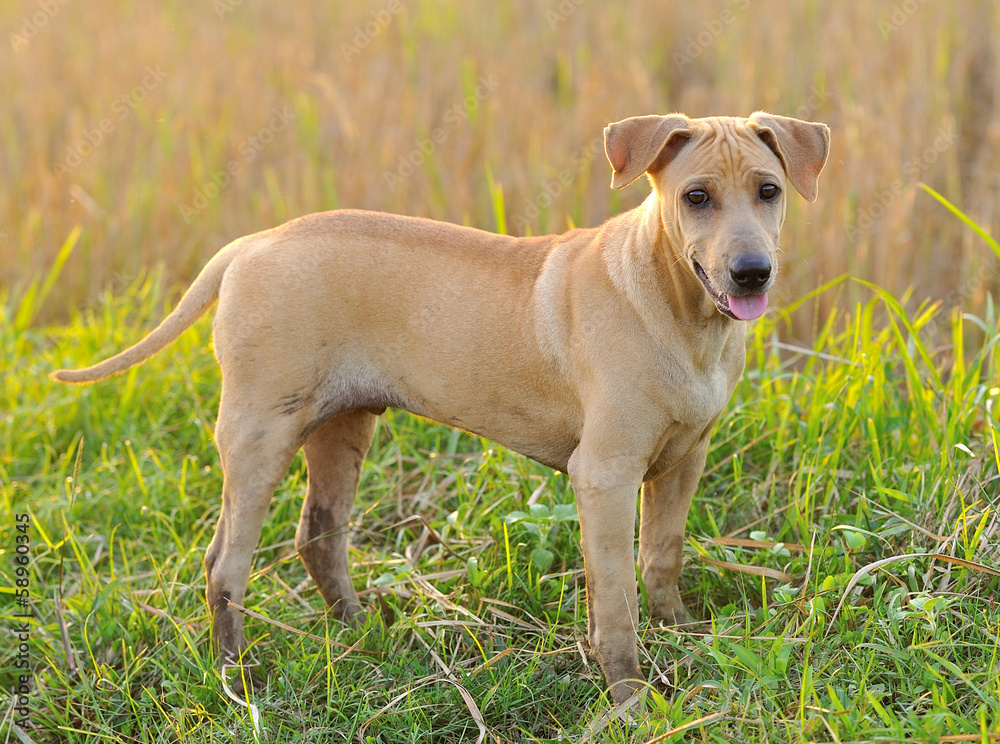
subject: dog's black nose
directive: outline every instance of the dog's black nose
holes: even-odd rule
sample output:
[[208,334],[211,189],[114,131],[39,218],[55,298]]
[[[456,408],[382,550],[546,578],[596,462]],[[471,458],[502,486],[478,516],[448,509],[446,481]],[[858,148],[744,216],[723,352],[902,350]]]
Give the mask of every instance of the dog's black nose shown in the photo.
[[730,274],[733,281],[740,289],[750,291],[758,290],[765,286],[771,277],[772,268],[770,260],[766,256],[754,255],[743,255],[735,258],[730,265]]

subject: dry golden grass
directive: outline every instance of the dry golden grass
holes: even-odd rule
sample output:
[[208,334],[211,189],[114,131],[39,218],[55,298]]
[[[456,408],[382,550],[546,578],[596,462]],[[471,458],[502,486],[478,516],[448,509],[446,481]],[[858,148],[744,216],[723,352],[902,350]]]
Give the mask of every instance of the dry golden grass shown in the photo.
[[[496,230],[494,207],[501,187],[508,232],[562,231],[568,222],[590,226],[644,198],[645,184],[612,193],[600,136],[605,123],[632,115],[679,110],[691,115],[748,114],[755,109],[825,121],[833,128],[833,153],[815,206],[790,199],[781,292],[788,299],[846,271],[900,292],[977,307],[993,283],[994,259],[959,223],[913,185],[925,180],[996,233],[1000,179],[999,6],[990,0],[760,3],[754,0],[683,3],[660,0],[467,3],[395,0],[270,4],[261,0],[218,0],[214,3],[29,0],[0,6],[0,95],[3,101],[0,278],[14,301],[30,277],[45,273],[73,225],[83,225],[82,238],[45,312],[50,318],[91,300],[110,283],[127,283],[150,265],[162,264],[170,281],[187,281],[213,251],[236,237],[314,210],[354,207],[428,216]],[[214,193],[213,177],[225,186],[203,206],[196,196]],[[224,182],[228,162],[238,171]]]

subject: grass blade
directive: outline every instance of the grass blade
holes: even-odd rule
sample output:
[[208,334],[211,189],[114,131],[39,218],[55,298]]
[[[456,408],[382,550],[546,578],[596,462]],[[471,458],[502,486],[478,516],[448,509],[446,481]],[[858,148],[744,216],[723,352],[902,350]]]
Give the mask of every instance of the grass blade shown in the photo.
[[78,224],[70,232],[56,256],[50,269],[40,287],[37,278],[33,280],[21,301],[14,322],[15,330],[19,332],[26,330],[32,322],[56,283],[68,259],[76,245],[83,228]]
[[987,243],[996,256],[1000,257],[1000,244],[978,224],[942,195],[926,184],[922,183],[920,185],[923,189],[951,212],[969,227]]

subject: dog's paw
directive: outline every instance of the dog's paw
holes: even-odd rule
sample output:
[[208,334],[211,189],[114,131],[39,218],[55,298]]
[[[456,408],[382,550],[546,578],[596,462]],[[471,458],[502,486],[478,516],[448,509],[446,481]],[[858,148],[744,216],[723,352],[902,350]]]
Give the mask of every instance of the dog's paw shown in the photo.
[[365,616],[365,611],[356,600],[341,599],[334,603],[330,606],[329,613],[338,620],[354,628],[359,628],[364,624]]
[[664,627],[669,627],[686,624],[691,621],[690,616],[685,607],[682,605],[674,605],[664,606],[657,608],[651,608],[651,618],[654,624]]
[[260,692],[266,687],[267,679],[266,674],[260,665],[252,661],[244,654],[241,659],[235,659],[227,655],[222,658],[220,665],[220,672],[224,685],[240,700],[249,702],[252,695]]

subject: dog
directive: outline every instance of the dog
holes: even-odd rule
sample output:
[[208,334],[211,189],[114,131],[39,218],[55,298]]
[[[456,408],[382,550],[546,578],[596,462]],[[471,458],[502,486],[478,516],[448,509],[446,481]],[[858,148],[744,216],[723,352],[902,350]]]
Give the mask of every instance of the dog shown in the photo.
[[827,125],[758,112],[748,117],[639,116],[610,124],[603,132],[615,190],[646,174],[653,189],[643,203],[595,228],[522,239],[424,219],[352,210],[317,213],[233,241],[211,259],[170,314],[138,344],[90,368],[53,372],[56,380],[85,384],[123,371],[159,352],[219,300],[212,331],[223,383],[215,435],[224,473],[221,515],[205,559],[213,642],[225,661],[238,663],[247,645],[240,614],[229,603],[243,603],[252,559],[273,492],[300,448],[305,454],[309,479],[295,543],[308,571],[336,618],[352,622],[362,610],[348,573],[347,530],[362,466],[379,415],[390,406],[473,432],[569,474],[577,501],[585,566],[589,641],[616,704],[627,700],[642,684],[636,630],[639,620],[634,552],[637,499],[641,490],[638,563],[653,618],[676,624],[687,617],[678,589],[686,516],[704,466],[711,431],[745,369],[745,323],[764,314],[775,278],[788,181],[809,203],[814,201],[831,142]]

